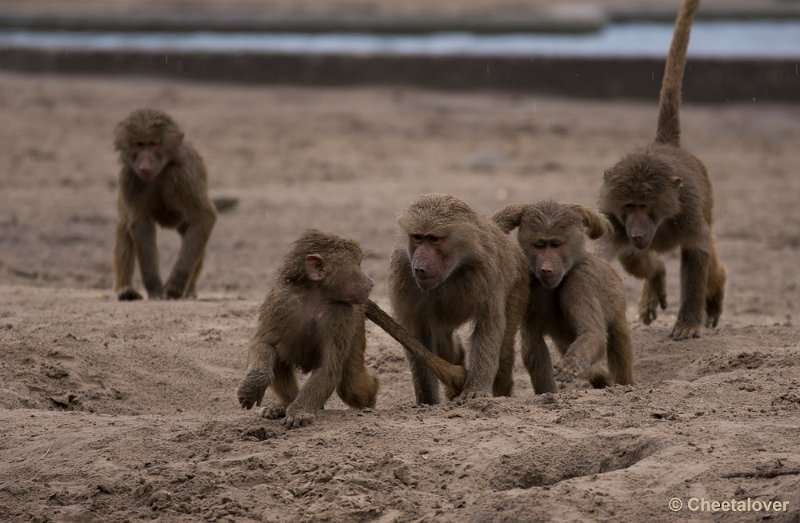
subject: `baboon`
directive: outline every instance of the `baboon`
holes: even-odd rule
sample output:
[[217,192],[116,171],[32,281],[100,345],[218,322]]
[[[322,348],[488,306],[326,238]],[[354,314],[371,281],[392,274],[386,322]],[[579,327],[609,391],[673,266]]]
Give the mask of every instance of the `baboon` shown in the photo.
[[[283,418],[283,424],[290,428],[309,425],[335,389],[344,403],[359,409],[374,407],[379,384],[377,378],[367,372],[364,361],[366,341],[364,307],[374,283],[360,268],[363,252],[357,242],[313,229],[305,232],[295,243],[278,270],[273,287],[260,308],[256,332],[249,347],[247,368],[237,391],[237,397],[242,407],[248,409],[261,403],[267,386],[271,386],[277,398],[277,403],[260,411],[262,416],[271,419]],[[312,373],[300,391],[294,371],[295,367]]]
[[[522,329],[522,359],[531,377],[536,393],[555,392],[556,388],[549,352],[543,336],[549,336],[562,356],[555,366],[555,378],[563,382],[569,382],[578,377],[587,379],[594,387],[604,387],[613,384],[634,384],[632,340],[625,315],[626,305],[622,280],[608,263],[585,249],[585,235],[594,240],[611,231],[611,225],[603,216],[582,206],[547,201],[532,205],[509,205],[492,218],[506,233],[518,227],[517,240],[527,257],[530,276],[530,295],[527,313]],[[605,355],[611,376],[601,363]]]
[[[523,253],[515,243],[492,222],[476,213],[467,203],[452,195],[428,194],[411,203],[399,220],[402,235],[395,244],[389,268],[390,300],[399,323],[409,330],[426,348],[450,363],[461,364],[464,357],[460,342],[454,339],[454,330],[468,322],[473,325],[469,346],[466,378],[459,400],[492,395],[510,395],[513,387],[514,339],[523,313],[528,291],[528,273]],[[417,404],[434,404],[439,402],[438,384],[421,357],[409,356]]]
[[[119,300],[138,300],[143,296],[132,287],[135,262],[138,258],[143,283],[149,299],[196,297],[196,283],[202,268],[206,245],[216,220],[216,212],[207,194],[207,174],[202,158],[190,144],[184,141],[184,134],[168,114],[152,109],[137,109],[116,126],[114,146],[118,153],[122,167],[119,178],[118,217],[114,255],[115,290]],[[164,285],[159,274],[156,238],[156,224],[177,230],[183,239],[177,260]]]
[[617,254],[626,271],[638,278],[645,280],[639,304],[639,319],[648,325],[657,317],[657,307],[667,307],[664,261],[656,254],[681,247],[681,299],[677,319],[670,336],[676,340],[699,336],[704,316],[707,327],[716,327],[722,312],[726,272],[719,259],[712,231],[713,199],[711,183],[703,163],[680,146],[679,113],[682,81],[692,20],[700,0],[683,0],[678,16],[662,82],[656,139],[654,143],[643,150],[629,154],[605,172],[599,198],[599,208],[611,221],[615,231],[610,242],[611,252]]

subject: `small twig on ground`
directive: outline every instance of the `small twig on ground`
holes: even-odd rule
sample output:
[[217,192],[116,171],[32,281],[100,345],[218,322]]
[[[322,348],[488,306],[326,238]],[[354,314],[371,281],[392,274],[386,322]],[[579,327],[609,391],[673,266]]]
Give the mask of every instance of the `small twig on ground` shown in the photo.
[[758,471],[751,471],[735,472],[722,474],[722,478],[771,478],[788,475],[796,475],[800,474],[800,467],[791,467],[793,468],[777,469],[773,469]]

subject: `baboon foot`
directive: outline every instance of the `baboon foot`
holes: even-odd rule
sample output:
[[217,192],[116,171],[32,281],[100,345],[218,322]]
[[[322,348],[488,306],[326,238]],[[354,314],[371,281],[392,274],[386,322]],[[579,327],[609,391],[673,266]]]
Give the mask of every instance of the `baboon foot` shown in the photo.
[[672,339],[677,341],[692,338],[699,338],[700,336],[701,323],[694,324],[680,323],[676,323],[670,335]]
[[164,298],[164,294],[163,289],[159,288],[160,289],[151,290],[153,291],[149,290],[147,292],[148,300],[163,300]]
[[316,417],[314,413],[305,411],[292,411],[290,409],[286,411],[286,416],[282,422],[282,423],[287,429],[297,428],[309,425],[313,422]]
[[278,419],[283,418],[286,414],[286,405],[275,404],[262,408],[259,412],[259,416],[268,419]]
[[604,388],[612,385],[612,380],[610,374],[606,368],[599,364],[594,364],[590,370],[588,380],[593,388]]
[[503,376],[502,378],[496,379],[493,385],[493,396],[511,396],[513,391],[513,380],[510,376],[508,377]]
[[184,274],[183,271],[179,271],[170,277],[164,286],[164,293],[167,299],[181,299],[187,296],[187,292],[188,274]]
[[118,296],[118,301],[129,301],[142,300],[143,296],[138,292],[131,287],[127,287],[119,291]]
[[178,287],[169,283],[165,286],[165,290],[164,292],[166,299],[173,300],[181,299],[185,297],[183,288]]

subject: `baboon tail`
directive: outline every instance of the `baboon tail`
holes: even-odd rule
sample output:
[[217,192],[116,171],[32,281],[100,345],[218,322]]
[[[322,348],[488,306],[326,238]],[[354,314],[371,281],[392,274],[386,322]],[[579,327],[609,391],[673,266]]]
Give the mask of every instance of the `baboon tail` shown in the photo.
[[685,67],[687,50],[693,18],[699,6],[700,0],[682,0],[675,26],[670,50],[666,61],[660,96],[660,102],[656,142],[678,146],[680,141],[680,127],[679,116],[681,97],[681,88]]
[[463,390],[466,379],[466,369],[461,365],[452,364],[428,350],[403,327],[371,300],[368,300],[365,309],[365,317],[376,324],[402,345],[409,354],[423,362],[448,390],[448,396],[457,397]]
[[223,213],[233,209],[238,205],[238,198],[232,197],[220,196],[212,199],[212,202],[215,208],[219,213]]

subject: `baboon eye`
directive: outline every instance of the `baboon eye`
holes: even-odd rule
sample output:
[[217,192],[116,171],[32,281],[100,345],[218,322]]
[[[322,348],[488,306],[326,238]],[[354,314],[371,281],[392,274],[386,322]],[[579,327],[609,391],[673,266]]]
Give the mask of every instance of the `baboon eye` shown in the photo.
[[137,142],[133,145],[138,148],[143,148],[145,145],[145,143],[143,142]]
[[547,242],[543,241],[538,241],[532,244],[535,249],[543,249],[547,246]]
[[634,210],[636,207],[636,205],[631,203],[628,203],[623,205],[623,209],[628,210]]
[[645,210],[649,207],[645,204],[639,204],[638,207],[641,210]]
[[558,240],[551,240],[549,243],[550,247],[553,248],[559,248],[563,243],[562,241]]
[[414,243],[421,243],[424,239],[424,235],[418,234],[412,234],[411,233],[410,238]]
[[430,243],[434,245],[438,245],[442,241],[442,237],[433,235],[429,235],[428,234],[427,239]]

